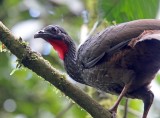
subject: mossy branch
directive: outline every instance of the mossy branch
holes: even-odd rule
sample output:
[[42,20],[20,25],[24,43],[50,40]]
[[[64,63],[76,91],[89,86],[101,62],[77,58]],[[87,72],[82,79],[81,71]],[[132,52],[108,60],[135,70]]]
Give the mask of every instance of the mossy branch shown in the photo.
[[63,93],[69,97],[73,100],[84,109],[92,116],[95,118],[111,118],[111,115],[109,111],[104,109],[104,108],[95,101],[81,90],[77,88],[77,87],[73,85],[68,81],[66,80],[65,76],[58,71],[54,68],[53,68],[49,62],[44,59],[43,58],[42,56],[37,53],[32,51],[22,40],[21,38],[18,38],[13,35],[7,27],[0,22],[0,40],[11,52],[13,54],[20,60],[24,66],[30,69],[38,75],[42,77],[47,81],[63,92]]

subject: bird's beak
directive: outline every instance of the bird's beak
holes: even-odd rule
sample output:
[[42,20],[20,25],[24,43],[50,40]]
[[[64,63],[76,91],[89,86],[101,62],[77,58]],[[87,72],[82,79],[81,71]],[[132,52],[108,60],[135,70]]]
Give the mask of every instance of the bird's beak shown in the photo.
[[44,30],[41,30],[35,34],[34,37],[35,38],[40,38],[47,39],[52,37],[54,35],[52,34],[51,33]]
[[35,38],[41,38],[42,34],[43,35],[44,32],[45,31],[41,30],[35,34],[34,37]]
[[44,40],[53,39],[58,39],[56,40],[61,39],[61,38],[62,37],[57,34],[55,34],[45,30],[41,30],[35,34],[34,37],[35,38],[43,38]]

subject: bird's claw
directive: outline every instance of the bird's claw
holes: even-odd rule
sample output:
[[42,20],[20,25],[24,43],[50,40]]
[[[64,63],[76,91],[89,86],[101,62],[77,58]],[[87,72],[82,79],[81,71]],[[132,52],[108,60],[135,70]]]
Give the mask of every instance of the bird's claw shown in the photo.
[[116,118],[116,112],[114,111],[109,111],[111,112],[111,116],[113,117],[110,118]]
[[114,107],[108,110],[110,111],[112,117],[110,118],[116,118],[116,115],[117,111]]

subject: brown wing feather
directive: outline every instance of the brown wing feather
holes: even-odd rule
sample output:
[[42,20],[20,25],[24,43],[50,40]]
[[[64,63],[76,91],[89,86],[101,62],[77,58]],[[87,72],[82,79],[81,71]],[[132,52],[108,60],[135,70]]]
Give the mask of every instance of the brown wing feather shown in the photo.
[[[109,51],[112,48],[122,42],[137,37],[145,30],[159,30],[160,28],[160,20],[150,19],[146,19],[144,20],[137,20],[125,23],[120,24],[115,26],[110,26],[112,27],[107,28],[99,33],[91,37],[82,45],[81,46],[78,51],[78,55],[77,56],[79,65],[80,64],[85,64],[89,63],[104,53]],[[91,65],[94,66],[95,64]]]

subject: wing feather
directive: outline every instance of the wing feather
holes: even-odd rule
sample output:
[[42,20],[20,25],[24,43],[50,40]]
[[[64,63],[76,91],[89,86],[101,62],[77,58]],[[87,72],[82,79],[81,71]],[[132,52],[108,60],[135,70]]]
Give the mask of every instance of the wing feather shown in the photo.
[[112,27],[107,28],[99,33],[88,38],[85,43],[81,45],[78,51],[77,58],[77,60],[79,64],[83,64],[85,68],[90,68],[96,65],[99,61],[105,57],[105,56],[114,54],[116,52],[128,44],[132,38],[138,37],[144,30],[160,30],[160,20],[150,19],[146,19],[144,20],[137,20],[120,24],[115,26],[110,26]]

